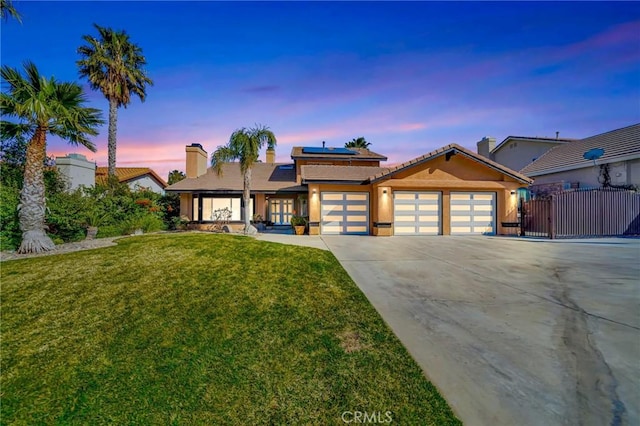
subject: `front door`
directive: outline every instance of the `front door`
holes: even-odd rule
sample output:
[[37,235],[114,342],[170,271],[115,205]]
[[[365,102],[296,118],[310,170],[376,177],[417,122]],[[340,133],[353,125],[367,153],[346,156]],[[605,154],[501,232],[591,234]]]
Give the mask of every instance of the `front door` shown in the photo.
[[293,212],[294,199],[270,199],[269,201],[270,217],[270,221],[277,225],[289,225]]

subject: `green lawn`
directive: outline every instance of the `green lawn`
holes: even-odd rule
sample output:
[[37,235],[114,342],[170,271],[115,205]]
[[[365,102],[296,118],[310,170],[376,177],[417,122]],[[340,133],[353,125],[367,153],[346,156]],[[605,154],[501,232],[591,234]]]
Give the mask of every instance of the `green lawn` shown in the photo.
[[122,239],[116,247],[1,263],[1,423],[25,424],[340,424],[343,411],[381,412],[383,421],[388,410],[395,424],[459,424],[446,403],[329,251],[257,241],[249,237],[201,234],[165,234]]

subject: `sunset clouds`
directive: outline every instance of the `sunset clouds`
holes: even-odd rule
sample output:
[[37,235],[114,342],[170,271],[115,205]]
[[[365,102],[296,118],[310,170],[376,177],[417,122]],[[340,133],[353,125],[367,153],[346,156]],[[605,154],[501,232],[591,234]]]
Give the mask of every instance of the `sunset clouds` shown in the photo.
[[[2,25],[2,63],[17,67],[24,59],[32,59],[46,75],[53,75],[62,80],[77,80],[75,50],[93,22],[128,31],[147,56],[149,73],[155,82],[144,104],[135,99],[127,109],[119,109],[118,165],[151,167],[164,177],[171,169],[184,169],[184,145],[200,142],[209,153],[226,142],[234,129],[259,123],[270,126],[278,138],[277,160],[287,162],[293,145],[341,145],[354,137],[365,136],[374,150],[389,157],[390,162],[405,161],[453,141],[475,150],[475,143],[485,135],[501,140],[508,135],[553,136],[557,130],[565,137],[584,137],[640,122],[640,6],[636,3],[573,3],[391,2],[299,3],[153,2],[125,3],[129,13],[121,13],[110,2],[36,3],[17,1],[16,5],[24,15],[23,25],[8,21]],[[49,143],[49,154],[83,153],[101,165],[106,165],[106,125],[95,141],[99,152],[69,146],[52,138]],[[91,104],[106,111],[108,106],[100,93],[88,92]]]

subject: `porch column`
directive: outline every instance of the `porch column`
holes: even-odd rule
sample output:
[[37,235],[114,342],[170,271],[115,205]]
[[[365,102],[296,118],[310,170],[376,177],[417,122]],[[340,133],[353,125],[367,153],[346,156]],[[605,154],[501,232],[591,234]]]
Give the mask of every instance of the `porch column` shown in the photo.
[[393,235],[393,195],[390,187],[386,186],[378,186],[373,193],[376,198],[376,202],[372,203],[375,212],[374,213],[373,234],[377,236],[389,236]]
[[315,184],[310,184],[308,187],[308,198],[309,220],[309,235],[319,235],[320,233],[321,207],[320,198],[320,190],[319,185]]

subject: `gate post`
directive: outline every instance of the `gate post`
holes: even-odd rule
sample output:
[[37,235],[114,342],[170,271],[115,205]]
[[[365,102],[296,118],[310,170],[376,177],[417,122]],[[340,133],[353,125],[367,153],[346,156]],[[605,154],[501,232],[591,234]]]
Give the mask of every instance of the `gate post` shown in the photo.
[[525,210],[524,199],[525,198],[521,197],[519,199],[520,220],[520,236],[525,236],[525,218],[526,214]]
[[554,239],[556,236],[556,228],[555,230],[556,223],[555,210],[556,202],[555,195],[551,195],[550,199],[549,200],[549,235],[550,239]]

